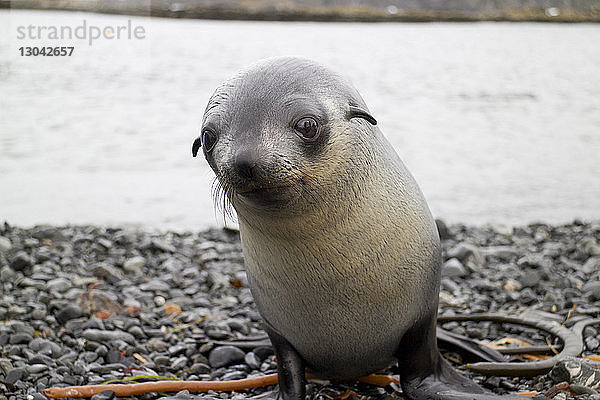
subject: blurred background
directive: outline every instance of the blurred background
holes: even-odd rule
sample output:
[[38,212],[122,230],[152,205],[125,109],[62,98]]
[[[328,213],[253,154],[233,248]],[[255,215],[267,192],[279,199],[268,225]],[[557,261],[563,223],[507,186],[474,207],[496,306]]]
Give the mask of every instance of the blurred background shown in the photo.
[[[436,1],[388,0],[356,1],[329,0],[299,1],[106,1],[0,0],[0,220],[22,226],[45,223],[62,224],[140,225],[160,229],[195,230],[224,225],[224,217],[214,210],[211,194],[212,172],[203,157],[191,158],[191,145],[198,132],[205,105],[216,86],[238,69],[261,58],[280,55],[297,55],[314,59],[344,74],[358,88],[383,131],[418,181],[435,216],[450,222],[521,224],[537,221],[552,223],[600,219],[600,1]],[[73,55],[62,57],[22,56],[22,47],[73,46]],[[122,38],[92,38],[92,26],[112,32],[124,26]],[[86,37],[66,37],[66,33],[79,27]],[[137,26],[140,38],[125,35]],[[52,37],[53,26],[63,37]]]

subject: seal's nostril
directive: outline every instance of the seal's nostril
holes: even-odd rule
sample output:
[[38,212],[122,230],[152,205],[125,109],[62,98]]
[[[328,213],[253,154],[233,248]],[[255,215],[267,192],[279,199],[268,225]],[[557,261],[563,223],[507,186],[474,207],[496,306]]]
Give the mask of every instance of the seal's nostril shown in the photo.
[[251,154],[250,155],[248,151],[244,151],[237,154],[235,161],[235,167],[240,175],[244,178],[249,179],[253,179],[254,175],[253,171],[255,167],[255,163]]

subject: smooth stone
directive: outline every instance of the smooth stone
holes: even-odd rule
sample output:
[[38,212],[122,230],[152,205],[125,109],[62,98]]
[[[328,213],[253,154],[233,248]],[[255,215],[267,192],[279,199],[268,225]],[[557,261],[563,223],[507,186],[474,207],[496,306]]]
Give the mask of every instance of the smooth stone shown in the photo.
[[14,384],[25,376],[26,378],[27,374],[25,368],[14,368],[7,372],[5,379],[4,380],[4,381],[10,384]]
[[150,339],[146,342],[146,346],[149,351],[152,352],[156,351],[161,352],[167,351],[166,350],[168,346],[167,343],[160,339],[155,337]]
[[133,326],[127,330],[130,333],[137,338],[144,338],[147,336],[139,326]]
[[232,346],[222,346],[214,348],[210,353],[209,356],[209,364],[214,368],[218,368],[242,361],[244,360],[245,354],[243,351],[236,347]]
[[512,226],[502,223],[494,223],[490,224],[490,229],[497,234],[504,236],[509,237],[513,235],[514,229]]
[[170,364],[170,358],[166,356],[161,356],[163,355],[154,357],[153,362],[158,366],[166,366]]
[[240,371],[233,371],[231,372],[225,373],[225,374],[221,376],[221,380],[225,381],[238,380],[243,379],[247,377],[247,373]]
[[141,272],[142,268],[146,265],[146,260],[144,257],[140,256],[136,256],[126,260],[123,265],[123,269],[128,272],[131,272],[136,273]]
[[24,251],[20,251],[10,260],[10,268],[16,271],[22,271],[26,269],[31,267],[34,263],[34,261],[31,256],[30,256]]
[[60,277],[55,279],[54,279],[47,282],[46,286],[46,290],[51,291],[56,291],[60,293],[62,293],[73,287],[72,282],[69,280],[65,278]]
[[442,267],[441,276],[451,278],[462,277],[466,275],[465,269],[461,262],[456,258],[451,258],[445,262]]
[[30,334],[24,333],[17,333],[10,336],[9,344],[25,344],[30,342],[33,338]]
[[14,270],[7,266],[3,266],[0,270],[0,281],[4,282],[8,282],[13,280],[16,278],[17,274]]
[[524,287],[534,287],[538,285],[540,283],[541,279],[541,273],[536,270],[529,270],[522,273],[518,280],[520,284]]
[[170,286],[162,280],[155,279],[150,281],[139,286],[139,288],[143,291],[151,291],[168,292],[170,288]]
[[205,374],[210,373],[211,369],[209,365],[202,363],[195,363],[190,367],[189,372],[195,374]]
[[18,332],[27,333],[33,336],[35,330],[32,326],[24,322],[20,321],[11,321],[10,326],[14,332],[20,333]]
[[600,256],[600,245],[597,243],[595,238],[591,237],[587,237],[587,238],[582,239],[579,244],[581,247],[588,255],[593,256]]
[[160,250],[164,252],[168,252],[173,253],[177,251],[177,249],[172,245],[162,240],[157,239],[153,239],[151,243],[154,248]]
[[31,374],[36,374],[44,372],[48,370],[49,368],[49,366],[48,365],[40,364],[32,364],[27,367],[27,371]]
[[600,257],[589,257],[585,262],[582,267],[581,269],[583,273],[590,274],[599,271],[600,271]]
[[174,359],[171,364],[171,369],[177,371],[182,369],[186,367],[187,363],[187,357],[180,357],[175,359]]
[[104,279],[110,283],[114,284],[124,278],[123,273],[113,266],[105,263],[97,263],[92,266],[92,271],[95,276]]
[[456,258],[463,263],[465,263],[471,258],[475,265],[479,267],[484,266],[485,260],[479,249],[475,246],[468,243],[463,242],[448,250],[447,255],[448,258]]
[[256,370],[260,369],[261,361],[258,357],[254,352],[250,352],[245,355],[244,361],[251,369]]
[[41,308],[35,308],[31,313],[31,315],[32,319],[37,320],[42,320],[46,318],[47,314],[46,310]]
[[83,316],[83,312],[81,308],[75,304],[68,304],[60,309],[55,315],[56,320],[59,324],[63,325],[67,322],[74,319],[79,318]]
[[135,345],[135,340],[134,336],[129,333],[118,330],[112,331],[107,331],[95,329],[85,329],[81,335],[86,339],[95,341],[99,342],[103,342],[115,340],[121,340],[131,345]]
[[582,287],[582,291],[585,295],[590,297],[593,301],[599,301],[600,299],[600,281],[592,281],[587,283]]
[[0,236],[0,253],[5,253],[9,251],[12,247],[12,245],[11,241],[7,238],[3,236]]
[[114,391],[110,390],[105,390],[91,397],[91,400],[111,400],[115,398],[116,396]]

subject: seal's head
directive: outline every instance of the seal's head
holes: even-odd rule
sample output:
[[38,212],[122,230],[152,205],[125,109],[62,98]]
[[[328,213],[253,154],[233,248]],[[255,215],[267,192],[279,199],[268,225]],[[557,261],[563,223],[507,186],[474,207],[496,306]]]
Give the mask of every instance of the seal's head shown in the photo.
[[[265,60],[250,66],[219,86],[209,101],[203,120],[200,137],[195,140],[192,151],[195,157],[201,146],[208,162],[215,173],[220,187],[239,215],[243,209],[251,208],[252,213],[261,212],[282,214],[303,212],[343,183],[351,172],[352,159],[357,153],[352,147],[360,145],[374,129],[376,121],[368,112],[363,100],[355,89],[342,78],[328,69],[309,60],[289,57],[279,57]],[[357,129],[362,131],[360,135],[351,135]],[[347,188],[339,187],[346,193]]]

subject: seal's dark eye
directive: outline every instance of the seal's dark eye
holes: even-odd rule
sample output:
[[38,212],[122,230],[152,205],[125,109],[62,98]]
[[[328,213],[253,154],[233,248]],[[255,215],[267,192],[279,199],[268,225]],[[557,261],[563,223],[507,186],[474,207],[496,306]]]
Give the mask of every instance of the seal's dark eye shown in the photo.
[[311,117],[303,117],[297,121],[294,127],[295,131],[300,134],[303,139],[311,141],[316,139],[318,136],[318,125],[315,119]]
[[213,148],[215,144],[217,141],[217,136],[215,132],[210,129],[205,129],[202,133],[202,145],[204,149],[205,152],[210,152]]

